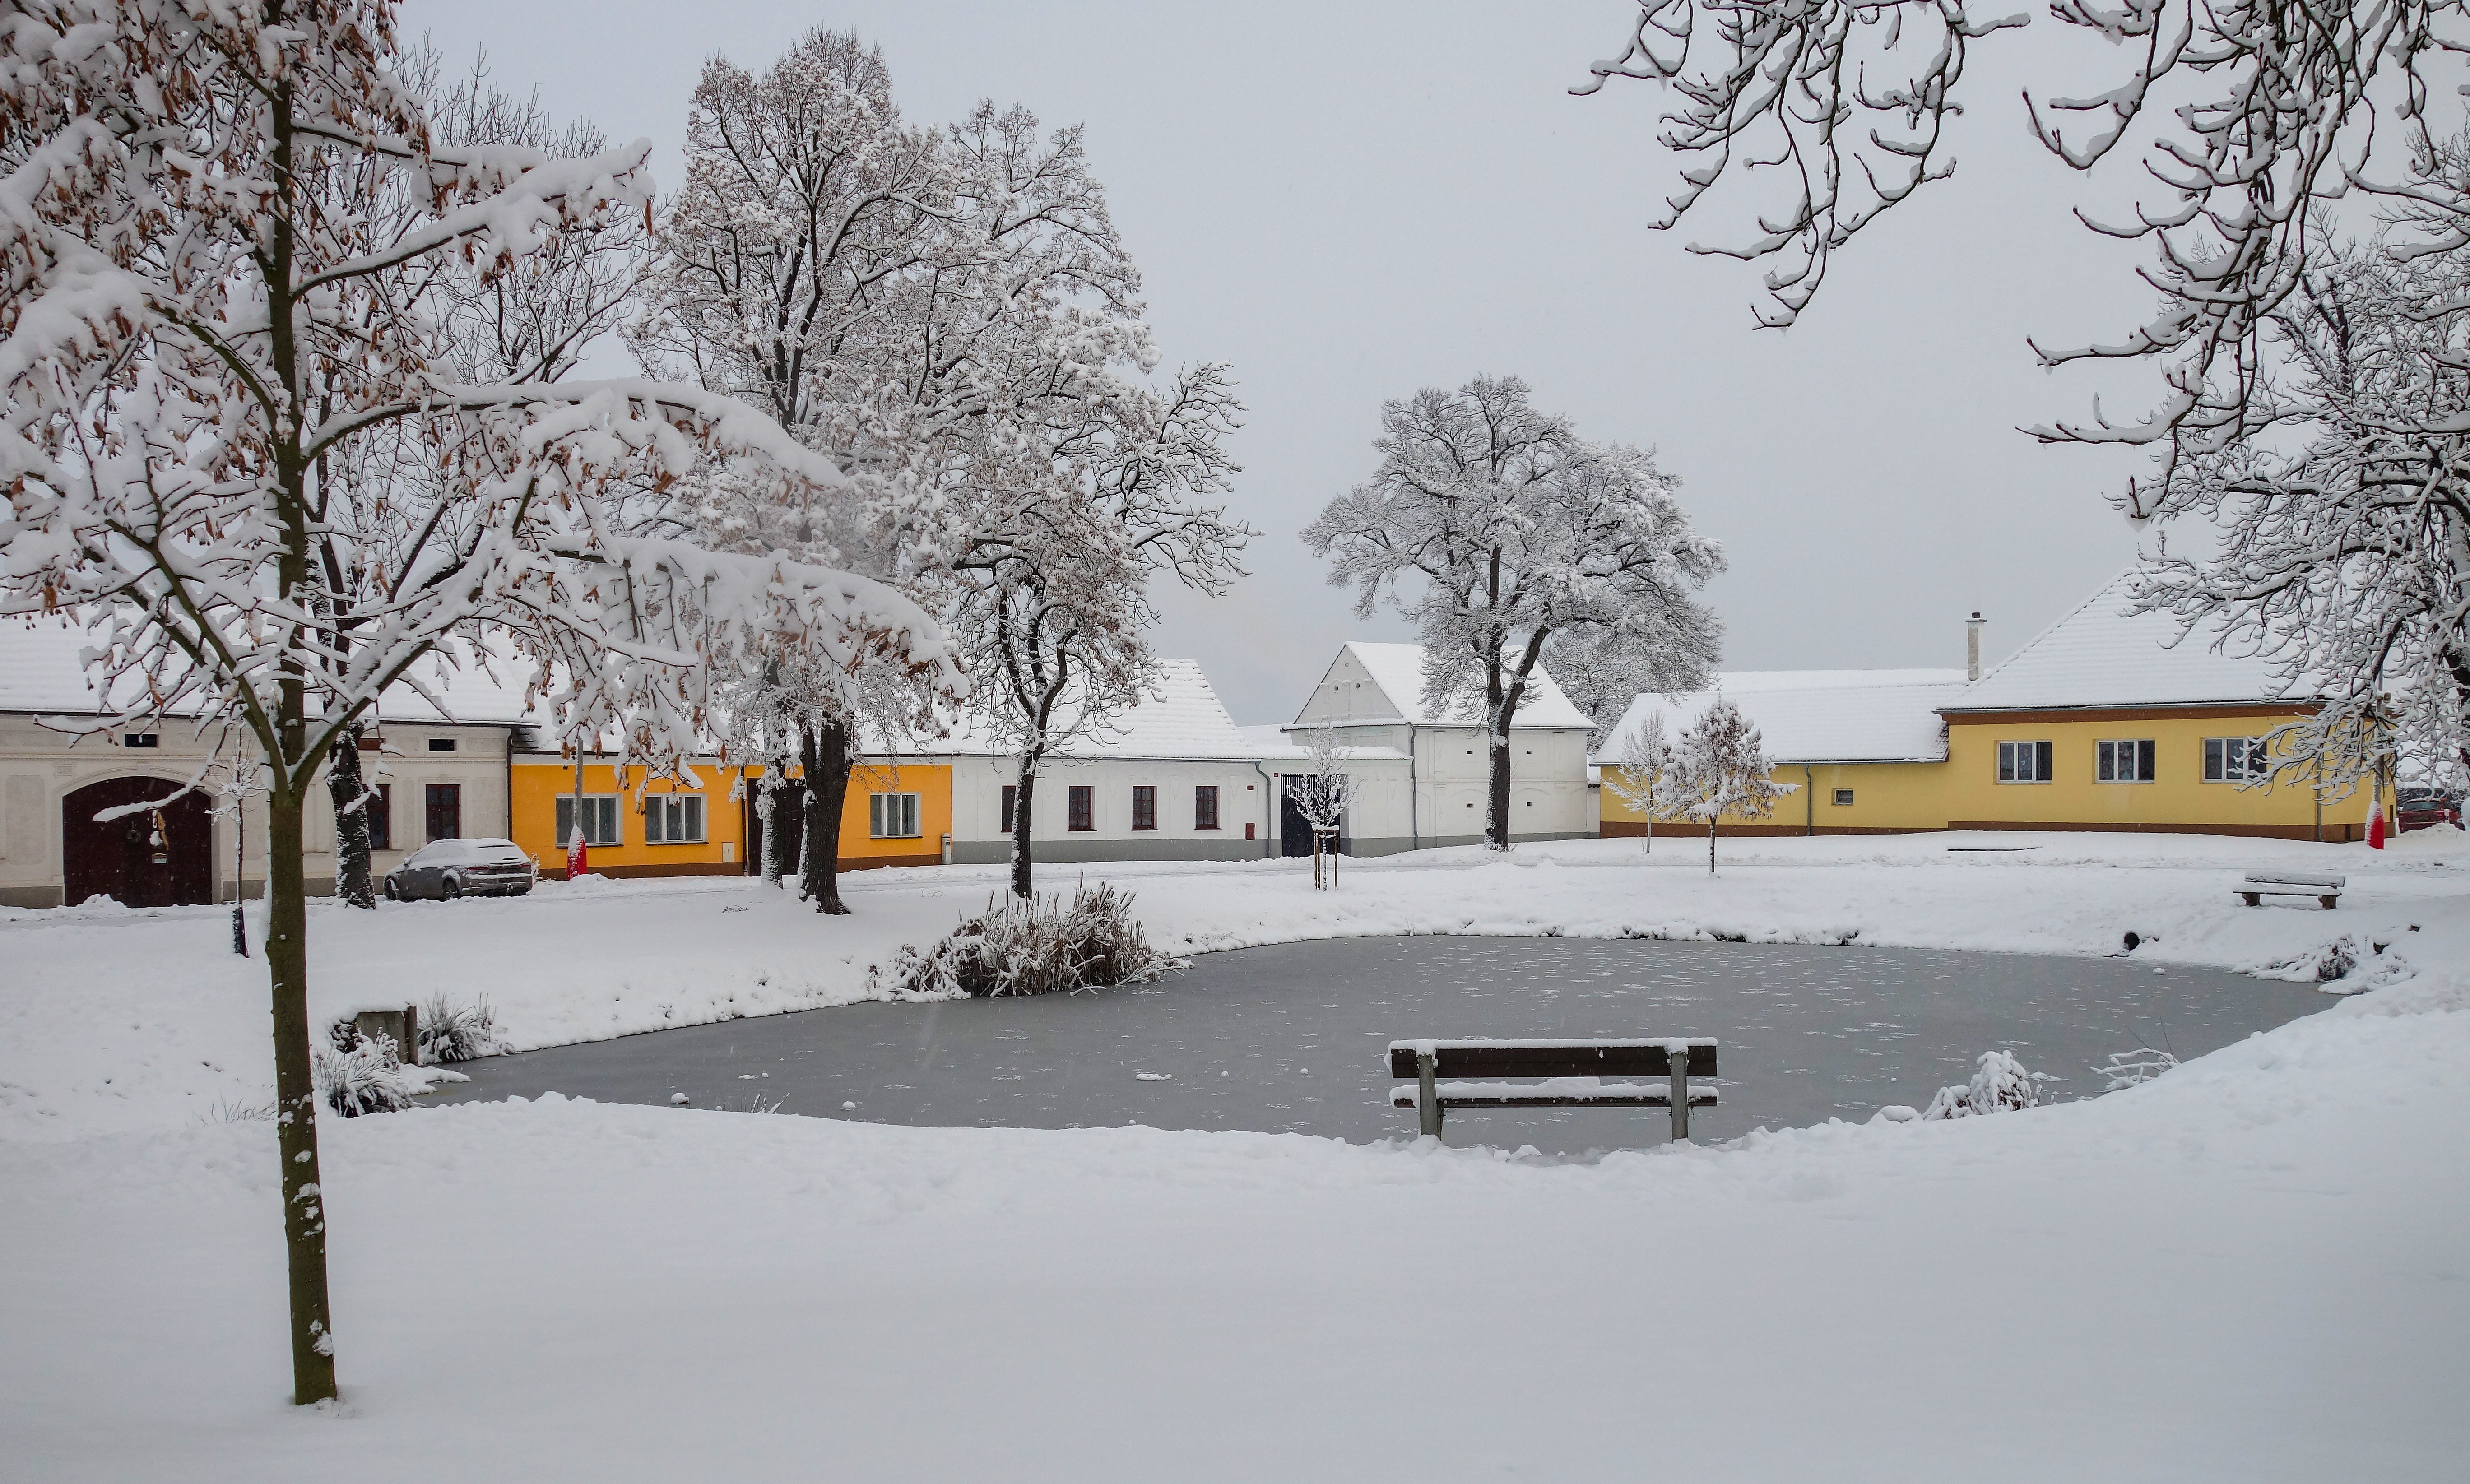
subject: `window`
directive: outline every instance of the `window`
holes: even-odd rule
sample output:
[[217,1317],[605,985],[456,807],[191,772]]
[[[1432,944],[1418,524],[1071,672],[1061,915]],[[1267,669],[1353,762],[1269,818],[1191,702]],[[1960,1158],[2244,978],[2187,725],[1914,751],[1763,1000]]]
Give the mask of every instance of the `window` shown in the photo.
[[2052,744],[2046,741],[2029,742],[2002,742],[1998,743],[1998,782],[2049,782],[2051,777]]
[[2241,782],[2263,778],[2270,773],[2265,738],[2205,738],[2203,778],[2206,782]]
[[159,749],[159,734],[151,733],[128,733],[124,735],[124,746],[133,749]]
[[1155,790],[1154,786],[1133,786],[1131,793],[1131,828],[1136,831],[1153,831],[1156,830]]
[[434,737],[428,740],[427,750],[431,753],[454,753],[457,748],[456,739],[450,737]]
[[371,852],[393,849],[391,842],[391,803],[390,785],[380,784],[361,806],[368,825],[368,846]]
[[1088,786],[1073,786],[1068,789],[1067,828],[1071,831],[1094,831],[1093,813],[1093,789]]
[[872,793],[870,797],[870,829],[872,839],[915,838],[920,836],[920,795],[916,793]]
[[429,842],[460,838],[460,784],[430,784],[425,786],[426,837]]
[[1854,790],[1847,788],[1833,790],[1833,806],[1852,806],[1854,801]]
[[2141,740],[2097,741],[2096,746],[2096,780],[2104,782],[2153,782],[2155,776],[2155,744],[2152,739]]
[[1219,816],[1219,788],[1213,785],[1196,786],[1195,795],[1195,828],[1200,830],[1214,830],[1220,828]]
[[[618,795],[587,796],[582,799],[582,820],[586,846],[595,847],[621,846],[619,799]],[[562,795],[556,799],[555,832],[557,848],[561,851],[570,848],[573,838],[575,799],[571,795]]]
[[1018,788],[1014,785],[1003,785],[1001,789],[999,813],[1000,817],[999,829],[1009,835],[1014,829],[1014,814]]
[[700,794],[646,795],[644,800],[645,840],[646,845],[700,843],[705,841],[705,800]]

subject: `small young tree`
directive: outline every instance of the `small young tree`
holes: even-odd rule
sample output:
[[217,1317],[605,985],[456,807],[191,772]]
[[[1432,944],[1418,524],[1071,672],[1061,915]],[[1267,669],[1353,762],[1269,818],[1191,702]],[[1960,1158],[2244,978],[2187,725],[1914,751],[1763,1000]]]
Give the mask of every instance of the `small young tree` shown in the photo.
[[1639,725],[1622,737],[1617,763],[1602,774],[1602,786],[1648,821],[1643,836],[1643,853],[1651,853],[1654,823],[1667,816],[1675,801],[1675,776],[1674,755],[1661,709],[1646,713]]
[[1368,618],[1385,597],[1414,620],[1425,645],[1425,699],[1433,709],[1480,714],[1488,740],[1487,846],[1509,848],[1511,727],[1550,645],[1582,644],[1598,693],[1693,688],[1714,658],[1720,626],[1692,594],[1725,565],[1720,545],[1697,536],[1673,493],[1679,481],[1660,472],[1646,450],[1581,441],[1567,421],[1533,408],[1524,382],[1480,376],[1454,393],[1430,388],[1383,408],[1382,463],[1370,481],[1333,500],[1302,532],[1314,554],[1332,558],[1330,583],[1357,588],[1357,615]]
[[1673,810],[1680,817],[1703,819],[1708,824],[1710,874],[1715,871],[1717,821],[1726,814],[1744,821],[1768,818],[1779,799],[1797,790],[1798,785],[1777,783],[1771,777],[1775,765],[1764,754],[1761,734],[1732,702],[1719,698],[1698,720],[1683,730],[1674,748],[1671,767]]
[[1347,812],[1359,793],[1359,780],[1345,769],[1350,750],[1342,744],[1335,728],[1320,728],[1304,734],[1304,774],[1288,784],[1285,798],[1293,803],[1313,832],[1315,888],[1322,887],[1324,845],[1330,857],[1327,883],[1333,891],[1337,884],[1337,846]]

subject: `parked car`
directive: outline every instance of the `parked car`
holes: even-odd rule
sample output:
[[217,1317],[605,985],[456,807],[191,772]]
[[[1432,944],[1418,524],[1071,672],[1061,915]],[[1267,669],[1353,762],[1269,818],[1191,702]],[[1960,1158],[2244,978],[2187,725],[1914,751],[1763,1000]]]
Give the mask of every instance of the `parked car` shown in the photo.
[[521,895],[530,892],[538,874],[533,861],[511,841],[501,839],[454,839],[431,843],[385,875],[383,893],[389,899],[452,898],[467,895]]
[[2446,823],[2458,829],[2462,826],[2461,797],[2444,789],[2406,787],[2397,790],[2396,830],[2401,833]]

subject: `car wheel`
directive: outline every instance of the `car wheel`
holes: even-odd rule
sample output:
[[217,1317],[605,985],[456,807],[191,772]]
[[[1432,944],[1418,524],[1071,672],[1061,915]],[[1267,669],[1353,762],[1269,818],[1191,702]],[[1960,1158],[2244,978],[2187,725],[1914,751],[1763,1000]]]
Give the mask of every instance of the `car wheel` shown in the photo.
[[522,896],[527,894],[531,889],[528,885],[513,888],[508,894],[515,896]]
[[453,899],[460,897],[462,893],[462,883],[460,877],[450,872],[441,879],[441,896],[446,899]]
[[392,901],[399,901],[403,900],[397,882],[390,873],[383,882],[383,894],[385,899]]

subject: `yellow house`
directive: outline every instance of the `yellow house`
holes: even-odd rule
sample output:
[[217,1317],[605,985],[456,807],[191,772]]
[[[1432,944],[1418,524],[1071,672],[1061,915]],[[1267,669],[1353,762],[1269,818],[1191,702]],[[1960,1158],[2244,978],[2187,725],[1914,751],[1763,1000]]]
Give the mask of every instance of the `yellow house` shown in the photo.
[[[744,813],[734,795],[738,770],[708,757],[694,760],[691,771],[701,787],[649,778],[641,767],[623,770],[587,757],[581,769],[582,818],[592,872],[616,877],[739,874],[746,869]],[[534,859],[544,876],[563,880],[576,800],[576,763],[551,752],[515,754],[508,769],[509,837]]]
[[[863,759],[852,768],[845,797],[837,870],[844,871],[894,866],[944,864],[952,831],[952,765],[950,759],[878,754]],[[749,798],[742,827],[746,841],[758,843],[760,825],[752,804],[752,788],[765,774],[764,767],[747,768]],[[796,858],[801,822],[793,815],[782,815],[789,859]],[[792,766],[787,772],[791,780],[803,778],[803,768]]]
[[[1978,673],[1979,615],[1970,630],[1976,663],[1966,671],[1742,672],[1721,676],[1718,689],[1676,697],[1640,696],[1596,754],[1609,776],[1602,801],[1602,833],[1639,835],[1649,826],[1610,786],[1627,735],[1661,712],[1670,738],[1723,695],[1760,728],[1776,781],[1796,787],[1766,820],[1719,820],[1718,834],[1816,834],[1932,830],[2095,830],[2229,834],[2339,842],[2364,839],[2369,800],[2365,790],[2326,804],[2303,779],[2266,780],[2273,732],[2313,713],[2309,701],[2278,698],[2269,665],[2196,633],[2181,642],[2168,615],[2128,614],[2125,575],[2101,590],[1987,674]],[[1704,834],[1704,823],[1672,821],[1653,825],[1656,835]]]

